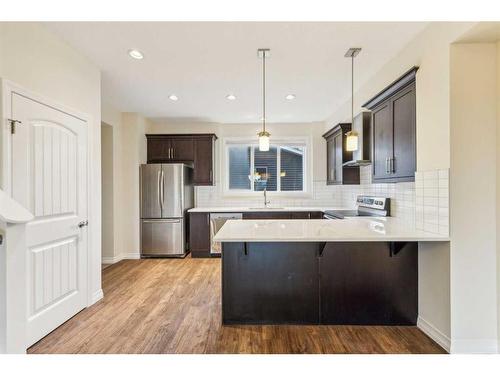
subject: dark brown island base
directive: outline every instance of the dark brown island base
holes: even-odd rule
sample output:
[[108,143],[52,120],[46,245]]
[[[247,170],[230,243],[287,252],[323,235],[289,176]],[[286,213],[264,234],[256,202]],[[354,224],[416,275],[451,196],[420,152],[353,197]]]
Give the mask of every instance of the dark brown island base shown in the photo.
[[418,310],[418,242],[223,242],[222,253],[222,324],[333,324],[366,325],[416,325]]

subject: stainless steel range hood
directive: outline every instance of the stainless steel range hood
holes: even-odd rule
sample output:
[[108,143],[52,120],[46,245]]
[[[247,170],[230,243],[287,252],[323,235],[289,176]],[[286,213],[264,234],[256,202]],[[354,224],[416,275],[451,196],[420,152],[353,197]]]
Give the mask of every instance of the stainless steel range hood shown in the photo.
[[371,163],[371,112],[365,111],[358,114],[354,119],[352,126],[352,131],[357,132],[358,136],[358,149],[352,153],[353,159],[344,163],[343,166],[363,166],[372,164]]

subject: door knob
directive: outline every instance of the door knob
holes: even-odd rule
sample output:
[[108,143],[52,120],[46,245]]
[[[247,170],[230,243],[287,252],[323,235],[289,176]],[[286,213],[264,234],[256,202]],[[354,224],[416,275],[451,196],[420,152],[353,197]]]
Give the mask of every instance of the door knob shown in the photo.
[[83,220],[85,221],[81,221],[78,223],[78,227],[81,228],[88,225],[88,220]]

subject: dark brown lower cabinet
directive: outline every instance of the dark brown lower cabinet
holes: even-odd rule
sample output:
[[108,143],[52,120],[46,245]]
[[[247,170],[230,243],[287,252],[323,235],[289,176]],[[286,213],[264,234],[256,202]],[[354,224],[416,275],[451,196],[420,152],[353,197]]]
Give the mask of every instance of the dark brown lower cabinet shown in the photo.
[[259,220],[286,219],[290,219],[290,212],[270,212],[261,211],[257,212],[244,212],[243,215],[243,219],[246,220]]
[[[189,214],[190,218],[189,223],[189,240],[192,257],[219,257],[219,254],[210,254],[210,213],[206,212],[193,212]],[[277,219],[322,219],[323,215],[321,211],[304,211],[268,212],[259,211],[255,212],[243,212],[243,219],[249,220],[251,219],[256,220],[260,219],[264,220]]]
[[327,243],[319,259],[320,281],[321,316],[320,321],[324,324],[344,324],[355,325],[359,324],[378,325],[416,325],[418,310],[418,263],[417,242],[403,243],[371,242],[333,243]]
[[189,240],[191,255],[193,257],[210,257],[210,230],[209,213],[189,213]]
[[418,260],[417,243],[359,242],[236,242],[223,244],[222,259],[222,319],[224,324],[324,324],[359,325],[415,325],[418,313]]
[[288,243],[225,243],[222,258],[222,265],[223,324],[313,324],[318,322],[319,311],[318,274],[318,264],[317,260],[318,248],[317,243],[304,243],[299,246],[292,246]]
[[323,212],[321,211],[312,211],[314,212],[310,212],[310,219],[323,219]]
[[287,212],[279,211],[259,211],[257,212],[243,212],[243,219],[254,220],[259,220],[288,219],[322,219],[322,211],[285,211]]

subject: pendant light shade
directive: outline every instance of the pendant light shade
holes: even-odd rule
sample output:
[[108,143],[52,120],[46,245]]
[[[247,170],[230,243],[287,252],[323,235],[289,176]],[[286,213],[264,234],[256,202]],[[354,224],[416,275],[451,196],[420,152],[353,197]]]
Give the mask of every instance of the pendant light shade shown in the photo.
[[259,151],[269,151],[270,143],[270,133],[267,132],[267,131],[263,131],[258,133],[259,141]]
[[346,150],[349,151],[356,151],[358,148],[358,138],[359,140],[358,133],[355,131],[351,131],[346,133]]
[[[351,58],[351,127],[355,126],[354,125],[354,66],[354,58],[358,55],[362,48],[351,48],[346,52],[345,57]],[[358,143],[359,137],[357,131],[351,131],[346,133],[346,151],[357,151],[359,146]]]
[[270,49],[266,49],[262,48],[263,49],[258,49],[258,56],[262,58],[263,66],[262,73],[263,71],[263,80],[262,85],[263,93],[262,97],[263,101],[263,106],[262,127],[262,131],[258,133],[259,141],[259,151],[269,151],[270,143],[270,133],[266,131],[266,64],[265,66],[266,59],[269,55]]

